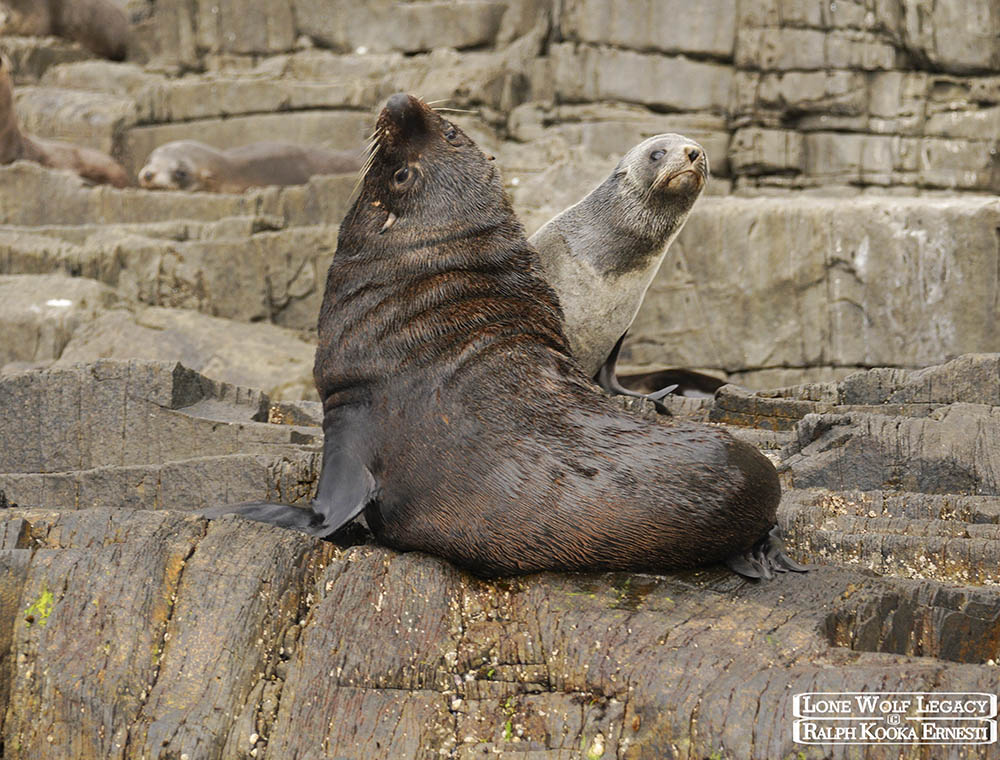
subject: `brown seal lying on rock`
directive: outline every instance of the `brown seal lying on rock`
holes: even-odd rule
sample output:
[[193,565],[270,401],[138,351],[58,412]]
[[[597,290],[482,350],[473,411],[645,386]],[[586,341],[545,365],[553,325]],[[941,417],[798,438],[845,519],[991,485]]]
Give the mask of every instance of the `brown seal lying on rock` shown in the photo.
[[544,276],[558,295],[565,317],[565,328],[570,347],[583,369],[606,390],[625,395],[646,395],[655,400],[671,390],[672,386],[648,395],[627,390],[616,381],[615,369],[621,344],[672,241],[676,238],[707,181],[709,170],[706,153],[698,143],[678,134],[660,134],[644,141],[627,152],[608,178],[583,199],[548,221],[529,240],[538,249]]
[[362,163],[362,154],[349,151],[333,151],[313,146],[307,147],[281,142],[264,141],[224,150],[194,140],[182,140],[164,144],[153,151],[138,175],[140,185],[144,188],[229,193],[240,193],[251,187],[305,184],[313,175],[357,172]]
[[53,35],[81,43],[85,47],[100,56],[114,60],[124,60],[126,53],[129,25],[125,11],[110,0],[0,0],[0,35],[42,36]]
[[72,171],[92,183],[113,185],[117,187],[127,187],[130,183],[128,175],[122,166],[107,155],[93,149],[76,146],[63,142],[46,140],[28,135],[20,131],[14,109],[13,91],[9,60],[0,54],[0,165],[8,164],[21,159],[33,161],[50,168]]
[[318,494],[310,509],[255,502],[208,510],[210,517],[230,512],[319,535],[329,534],[363,511],[376,539],[392,548],[433,552],[481,576],[498,576],[546,570],[668,570],[724,561],[748,577],[770,577],[771,572],[800,568],[785,557],[774,527],[781,486],[773,466],[759,451],[718,428],[695,424],[659,424],[629,414],[600,393],[569,352],[556,295],[539,274],[538,258],[505,196],[497,169],[462,131],[411,95],[392,95],[377,121],[375,145],[357,199],[341,225],[337,252],[329,269],[321,312],[314,375],[324,408],[324,455]]

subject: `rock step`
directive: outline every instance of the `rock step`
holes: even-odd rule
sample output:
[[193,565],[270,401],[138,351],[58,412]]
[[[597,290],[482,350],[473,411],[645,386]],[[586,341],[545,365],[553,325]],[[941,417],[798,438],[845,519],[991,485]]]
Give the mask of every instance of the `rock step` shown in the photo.
[[652,285],[622,350],[622,362],[637,370],[667,366],[696,367],[729,373],[735,382],[771,388],[800,381],[804,371],[813,370],[813,380],[838,380],[861,366],[908,367],[936,365],[957,354],[1000,350],[993,311],[1000,295],[996,261],[1000,220],[1000,202],[990,198],[745,199],[705,198],[696,205]]
[[[912,367],[938,363],[950,354],[999,350],[991,310],[1000,293],[995,262],[1000,203],[992,199],[749,199],[705,198],[695,209],[649,291],[623,350],[623,363],[637,370],[668,366],[699,367],[728,374],[736,383],[773,386],[809,376],[833,381],[865,366]],[[115,230],[82,238],[59,233],[59,244],[37,238],[35,230],[0,230],[5,245],[0,274],[64,272],[85,275],[117,288],[126,299],[151,305],[190,308],[241,321],[270,320],[291,328],[312,329],[318,309],[323,277],[336,238],[333,226],[345,210],[354,179],[347,177],[316,178],[303,188],[265,189],[238,196],[194,195],[84,188],[76,180],[24,163],[0,170],[3,222],[20,227],[91,224],[95,218],[113,224],[192,219],[207,223],[231,217],[263,216],[286,228],[252,234],[247,248],[234,229],[231,241],[186,240],[117,238]],[[517,208],[533,215],[565,187],[518,187]],[[788,429],[807,410],[822,411],[789,398],[786,411],[767,423]],[[717,411],[729,410],[731,419],[755,412],[729,393]],[[56,220],[25,201],[35,193],[53,198]],[[230,283],[233,260],[241,261],[239,299]],[[855,406],[885,403],[857,398]]]
[[[480,582],[435,558],[364,546],[342,551],[292,532],[231,518],[209,522],[176,513],[94,509],[75,512],[3,510],[0,519],[0,639],[0,697],[5,745],[31,758],[106,757],[128,730],[127,758],[163,753],[211,758],[234,757],[255,748],[277,757],[302,756],[322,745],[351,757],[377,757],[389,745],[394,757],[426,758],[454,750],[460,758],[514,748],[543,758],[576,753],[583,747],[653,759],[682,738],[698,758],[727,746],[728,727],[738,727],[739,756],[761,760],[795,754],[785,718],[800,691],[984,691],[995,686],[996,628],[1000,599],[994,591],[945,587],[933,582],[873,578],[851,570],[827,567],[769,583],[752,584],[715,570],[656,577],[624,574],[546,574],[496,582]],[[888,760],[896,749],[877,745],[864,747],[857,757]],[[969,746],[964,757],[988,758],[989,747]]]
[[779,517],[788,543],[800,561],[865,567],[882,575],[932,579],[948,583],[969,584],[996,584],[996,569],[1000,564],[1000,497],[971,496],[872,491],[839,491],[823,489],[792,489],[784,492]]

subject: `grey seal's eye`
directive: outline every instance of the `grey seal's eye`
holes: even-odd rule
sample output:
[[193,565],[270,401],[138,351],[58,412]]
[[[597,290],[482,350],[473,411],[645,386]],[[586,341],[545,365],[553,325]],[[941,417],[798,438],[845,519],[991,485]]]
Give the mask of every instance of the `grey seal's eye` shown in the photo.
[[650,159],[653,161],[657,161],[661,159],[665,154],[665,150],[655,150],[650,155]]
[[185,184],[189,179],[189,175],[186,169],[182,168],[176,168],[172,173],[172,179],[179,184]]
[[406,182],[409,178],[411,173],[408,167],[404,166],[396,171],[393,176],[393,180],[398,184],[402,184]]

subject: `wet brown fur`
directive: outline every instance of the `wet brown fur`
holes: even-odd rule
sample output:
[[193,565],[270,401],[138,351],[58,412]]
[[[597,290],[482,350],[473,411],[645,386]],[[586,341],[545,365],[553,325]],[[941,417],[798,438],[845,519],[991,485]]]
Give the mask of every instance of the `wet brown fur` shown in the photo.
[[21,159],[35,162],[50,168],[68,170],[95,184],[110,184],[117,187],[125,187],[130,184],[129,176],[122,166],[105,154],[95,150],[58,141],[45,140],[25,134],[19,129],[14,108],[13,91],[9,61],[0,54],[0,165],[8,164]]
[[[774,524],[780,489],[774,467],[758,451],[721,430],[704,425],[654,423],[627,414],[600,393],[569,354],[557,297],[539,275],[538,259],[504,193],[497,170],[468,137],[418,100],[393,97],[378,120],[374,158],[363,180],[360,195],[342,223],[337,252],[329,271],[320,319],[315,378],[325,409],[326,429],[337,429],[339,420],[352,419],[350,443],[377,483],[376,498],[364,512],[379,541],[398,549],[431,551],[484,576],[548,570],[606,569],[663,570],[713,563],[747,549]],[[401,187],[393,177],[405,166],[410,174]]]

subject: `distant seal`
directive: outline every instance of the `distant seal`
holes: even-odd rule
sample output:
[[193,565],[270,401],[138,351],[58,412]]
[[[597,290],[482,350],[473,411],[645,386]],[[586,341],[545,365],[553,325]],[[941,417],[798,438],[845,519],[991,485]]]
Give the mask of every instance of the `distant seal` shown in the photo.
[[498,170],[460,129],[411,95],[391,96],[376,124],[376,144],[357,199],[342,222],[320,313],[314,375],[324,410],[324,455],[318,494],[310,509],[255,502],[210,510],[212,516],[229,512],[326,536],[362,511],[377,540],[393,548],[431,552],[484,577],[550,570],[667,570],[723,561],[747,575],[769,577],[773,570],[800,569],[784,556],[772,531],[781,489],[773,466],[759,451],[718,428],[693,424],[661,424],[630,415],[600,392],[569,352],[556,295],[539,274],[537,257],[505,196]]
[[264,141],[224,150],[193,140],[183,140],[164,144],[153,151],[138,176],[143,188],[228,193],[241,193],[252,187],[275,185],[304,185],[313,175],[357,172],[362,164],[362,154],[350,151],[333,151],[311,146],[307,147],[281,142]]
[[18,126],[14,105],[12,84],[9,60],[0,53],[0,165],[11,163],[18,160],[29,160],[50,168],[72,171],[90,182],[98,184],[110,184],[117,187],[127,187],[130,183],[129,177],[124,168],[109,156],[93,149],[76,146],[64,142],[45,140],[21,132]]
[[0,0],[0,35],[44,36],[53,35],[78,42],[101,57],[117,60],[125,59],[129,30],[129,22],[124,10],[110,0]]
[[706,152],[697,142],[678,134],[662,134],[650,138],[629,150],[609,176],[582,200],[548,221],[529,240],[539,251],[543,274],[560,298],[566,321],[565,326],[571,349],[585,371],[607,390],[628,395],[639,395],[620,386],[615,377],[615,366],[622,339],[638,312],[646,292],[661,265],[670,244],[676,238],[707,181],[709,170]]

